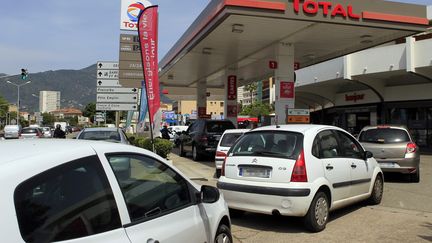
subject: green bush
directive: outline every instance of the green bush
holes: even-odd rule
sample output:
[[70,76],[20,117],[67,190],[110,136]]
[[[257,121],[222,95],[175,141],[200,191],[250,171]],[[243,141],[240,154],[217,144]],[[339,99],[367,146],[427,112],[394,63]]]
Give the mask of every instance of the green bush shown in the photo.
[[[171,153],[172,147],[173,149],[173,143],[168,140],[157,138],[154,140],[156,153],[157,154],[163,158],[167,158],[168,154]],[[133,145],[142,148],[152,151],[152,145],[151,140],[150,138],[140,137],[135,137],[135,138],[132,142]]]

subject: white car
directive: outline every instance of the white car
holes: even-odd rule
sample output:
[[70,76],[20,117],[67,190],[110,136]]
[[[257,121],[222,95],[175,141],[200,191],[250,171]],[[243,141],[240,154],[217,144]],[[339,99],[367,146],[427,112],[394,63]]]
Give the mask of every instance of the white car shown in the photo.
[[214,187],[196,185],[175,168],[170,166],[164,159],[149,151],[132,146],[94,141],[76,140],[19,140],[15,141],[3,141],[0,147],[0,187],[2,193],[0,200],[0,218],[2,242],[51,242],[55,241],[96,243],[103,242],[124,243],[147,242],[232,242],[229,213],[222,194]]
[[172,141],[177,147],[180,143],[179,137],[180,137],[178,133],[180,133],[180,134],[188,129],[188,126],[176,125],[168,127],[168,129],[170,132],[169,137],[170,135],[170,141]]
[[267,214],[304,217],[306,227],[315,233],[324,229],[328,220],[329,211],[363,200],[368,200],[372,204],[380,204],[383,194],[383,174],[377,162],[371,153],[366,151],[355,138],[345,131],[337,127],[317,125],[283,125],[258,128],[244,134],[230,150],[222,168],[222,174],[217,184],[223,193],[228,204],[234,215],[246,211]]
[[216,177],[220,177],[222,165],[228,152],[231,147],[236,141],[239,138],[246,132],[250,130],[251,129],[228,129],[223,133],[218,143],[215,156]]

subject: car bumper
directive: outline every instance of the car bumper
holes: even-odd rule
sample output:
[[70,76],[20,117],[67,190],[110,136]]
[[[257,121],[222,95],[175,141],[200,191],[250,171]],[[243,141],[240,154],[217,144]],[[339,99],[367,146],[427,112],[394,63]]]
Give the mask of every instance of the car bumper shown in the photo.
[[420,162],[420,158],[416,157],[414,158],[393,159],[376,159],[380,167],[383,172],[388,172],[407,173],[414,173],[419,166]]
[[218,181],[217,186],[222,192],[230,208],[251,212],[266,214],[273,214],[277,211],[280,214],[286,216],[296,216],[301,217],[306,215],[313,197],[310,189],[306,188],[271,187],[252,185],[248,185]]

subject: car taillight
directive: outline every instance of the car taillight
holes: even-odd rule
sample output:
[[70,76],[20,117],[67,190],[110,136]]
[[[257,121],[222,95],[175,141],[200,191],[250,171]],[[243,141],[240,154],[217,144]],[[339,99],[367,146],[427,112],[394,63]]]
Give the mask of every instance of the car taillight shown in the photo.
[[225,153],[221,151],[217,151],[216,153],[216,157],[226,157],[226,153]]
[[225,168],[227,157],[226,158],[225,156],[224,161],[222,165],[221,172],[221,176],[225,176]]
[[291,180],[291,182],[306,182],[308,181],[307,176],[305,161],[304,155],[304,151],[302,150],[298,158],[295,163],[292,173]]
[[416,152],[417,148],[417,145],[414,143],[411,142],[407,144],[406,150],[406,154],[411,153],[412,153]]

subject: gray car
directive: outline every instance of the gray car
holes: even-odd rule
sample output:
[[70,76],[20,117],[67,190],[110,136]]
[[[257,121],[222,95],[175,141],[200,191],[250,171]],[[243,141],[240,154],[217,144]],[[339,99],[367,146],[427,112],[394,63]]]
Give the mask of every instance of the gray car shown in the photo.
[[122,129],[118,128],[113,128],[100,127],[96,128],[86,128],[83,130],[77,135],[77,139],[91,140],[95,140],[113,142],[125,144],[130,144],[128,139]]
[[413,140],[407,128],[403,126],[393,125],[380,125],[378,126],[368,126],[362,129],[359,135],[359,140],[367,151],[372,152],[375,158],[384,172],[397,172],[411,175],[409,179],[413,182],[420,182],[420,152],[418,147]]

